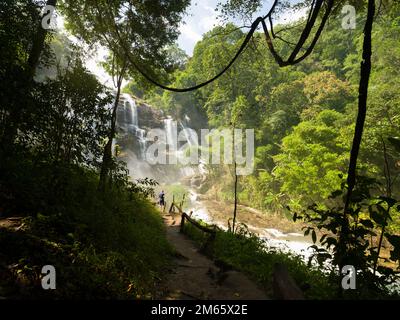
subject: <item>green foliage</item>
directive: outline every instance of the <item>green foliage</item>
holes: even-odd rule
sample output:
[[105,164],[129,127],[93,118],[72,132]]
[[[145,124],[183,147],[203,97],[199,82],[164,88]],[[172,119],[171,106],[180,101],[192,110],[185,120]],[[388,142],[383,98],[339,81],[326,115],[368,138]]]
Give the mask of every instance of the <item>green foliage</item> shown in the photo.
[[[373,197],[369,192],[377,181],[363,177],[358,177],[358,182],[352,194],[348,211],[344,214],[344,208],[339,206],[332,206],[327,209],[320,209],[316,203],[310,206],[300,214],[294,213],[294,220],[303,219],[311,225],[305,228],[305,235],[312,233],[313,243],[317,243],[316,229],[323,232],[319,242],[323,248],[313,245],[314,253],[309,262],[314,259],[322,266],[328,260],[332,276],[340,276],[338,269],[345,265],[354,266],[357,271],[357,298],[368,298],[376,295],[382,297],[391,295],[387,285],[399,279],[399,272],[380,263],[379,258],[386,262],[390,260],[396,264],[399,258],[398,253],[399,247],[398,236],[389,234],[385,229],[392,218],[392,214],[398,214],[396,208],[399,204],[395,199],[381,196]],[[378,240],[381,235],[385,237],[393,247],[389,259],[380,257],[381,244]],[[344,189],[340,189],[332,193],[330,198],[334,199],[345,195]],[[350,298],[353,293],[345,292]]]
[[[188,115],[197,126],[256,128],[256,172],[239,180],[239,200],[272,211],[281,211],[288,204],[297,210],[315,202],[303,215],[309,224],[304,231],[316,242],[318,235],[316,227],[326,231],[321,242],[327,247],[332,247],[334,266],[339,265],[346,259],[360,270],[362,277],[362,296],[370,297],[375,292],[386,294],[383,286],[393,275],[393,270],[378,262],[380,245],[369,239],[381,236],[390,247],[390,260],[399,263],[399,228],[398,205],[400,182],[395,179],[384,186],[390,172],[397,176],[399,165],[398,140],[390,138],[384,162],[381,157],[382,139],[398,136],[400,128],[399,63],[399,4],[385,1],[382,14],[377,16],[373,33],[374,51],[365,133],[360,152],[359,170],[377,181],[361,180],[351,199],[350,211],[342,216],[341,200],[328,198],[333,191],[337,197],[346,170],[356,107],[355,89],[358,83],[362,35],[361,24],[354,30],[343,31],[339,19],[332,19],[311,56],[297,66],[279,68],[269,53],[263,34],[255,33],[251,43],[228,72],[211,84],[195,92],[179,94],[146,89],[135,68],[130,68],[130,75],[135,77],[128,89],[183,119]],[[27,279],[33,289],[37,284],[38,266],[49,261],[65,267],[65,291],[60,290],[60,297],[84,296],[77,283],[82,283],[89,297],[124,297],[149,292],[167,257],[168,250],[162,231],[161,221],[145,198],[154,195],[155,182],[148,180],[131,182],[120,163],[112,161],[109,193],[97,193],[97,170],[104,141],[109,135],[109,93],[82,65],[83,55],[60,37],[47,36],[43,45],[38,43],[39,1],[3,1],[0,5],[0,109],[0,214],[28,216],[23,232],[5,232],[0,238],[7,262],[16,265],[9,278],[16,282]],[[113,61],[108,61],[107,70],[112,74],[128,57],[154,78],[168,78],[167,73],[173,71],[172,86],[183,87],[199,83],[218,73],[237,51],[245,36],[242,30],[230,23],[210,30],[196,46],[191,60],[170,44],[176,39],[181,16],[189,1],[130,2],[132,1],[62,1],[61,11],[66,15],[67,27],[92,47],[102,43],[113,52]],[[265,283],[270,277],[273,263],[284,260],[298,283],[311,283],[310,297],[330,297],[329,279],[312,268],[308,269],[298,257],[264,251],[261,241],[243,229],[238,235],[218,233],[213,254]],[[222,198],[232,199],[232,175],[226,167],[210,168],[210,174],[204,186],[214,187]],[[219,6],[222,16],[233,15],[248,18],[260,7],[260,1],[233,0]],[[286,42],[276,40],[278,52],[288,54],[291,42],[297,42],[302,27],[293,24],[275,27]],[[40,59],[36,77],[32,79],[32,66],[29,62],[34,46],[39,45]],[[320,263],[332,253],[315,247]],[[361,13],[366,1],[350,1]],[[57,68],[55,62],[62,53],[64,58]],[[282,0],[280,10],[290,4]],[[308,0],[294,6],[310,5]],[[78,280],[68,284],[70,277]],[[109,278],[117,279],[113,285]]]
[[59,76],[55,79],[39,84],[35,96],[37,111],[32,116],[32,124],[28,123],[25,129],[26,136],[20,138],[29,140],[29,137],[34,137],[30,143],[35,145],[35,150],[39,157],[48,157],[48,161],[54,162],[77,163],[98,166],[98,160],[102,153],[102,142],[106,138],[108,131],[106,123],[109,116],[107,105],[112,102],[112,97],[93,75],[89,73],[82,65],[82,61],[78,58],[70,63],[70,69],[59,71]]
[[188,188],[185,186],[181,184],[169,184],[171,185],[166,185],[160,186],[157,188],[159,191],[164,190],[165,194],[165,200],[167,204],[168,210],[174,198],[175,202],[176,203],[180,203],[184,197],[185,199],[184,204],[184,208],[188,206],[189,201],[188,196]]
[[[341,220],[343,198],[329,198],[333,192],[341,189],[347,170],[353,134],[357,99],[356,90],[359,82],[363,35],[361,22],[355,30],[343,30],[340,19],[331,19],[311,55],[299,65],[279,69],[269,53],[264,35],[255,33],[251,44],[229,71],[216,81],[194,93],[179,94],[167,93],[156,101],[169,111],[177,104],[182,116],[199,110],[207,115],[209,126],[217,128],[228,127],[233,122],[239,128],[254,128],[256,132],[255,172],[251,176],[239,178],[239,202],[269,211],[284,213],[287,205],[298,211],[309,206],[306,232],[316,241],[318,237],[317,226],[327,230],[323,245],[338,246],[336,236],[346,222]],[[382,156],[382,141],[390,137],[397,137],[400,129],[399,60],[399,5],[392,1],[384,1],[374,22],[372,70],[368,96],[368,110],[357,170],[360,174],[370,177],[378,183],[358,187],[361,194],[355,193],[348,219],[349,230],[343,231],[350,234],[347,240],[355,247],[341,248],[334,265],[347,253],[361,271],[363,280],[361,296],[370,297],[376,292],[385,296],[384,284],[390,280],[398,258],[397,246],[400,222],[396,208],[388,204],[387,199],[398,199],[400,194],[398,141],[394,138],[388,139],[393,143],[385,148],[385,160]],[[227,63],[243,39],[244,33],[228,23],[225,27],[217,27],[207,33],[197,45],[192,58],[188,62],[185,69],[176,73],[174,85],[180,87],[201,82],[215,74]],[[233,183],[226,166],[212,168],[202,191],[208,187],[210,194],[218,190],[218,198],[233,200]],[[220,4],[218,8],[222,17],[232,16],[248,19],[260,8],[260,2],[235,0]],[[294,23],[275,27],[275,32],[287,42],[274,39],[277,51],[285,55],[291,51],[291,43],[297,42],[304,24]],[[392,257],[391,264],[381,258],[377,264],[378,248],[387,245]],[[355,0],[348,3],[357,7],[357,21],[363,21],[366,2]],[[332,15],[340,15],[340,8],[349,1],[339,1]],[[321,261],[332,253],[321,250],[316,257]],[[380,273],[382,277],[371,276],[370,268]],[[300,1],[299,5],[310,5],[311,1]],[[389,170],[393,178],[387,187]],[[230,255],[230,260],[240,254],[235,252]],[[389,193],[385,200],[381,196]]]
[[182,18],[182,14],[191,1],[186,0],[147,2],[142,3],[138,2],[114,0],[110,1],[78,1],[64,0],[60,5],[62,13],[66,16],[66,27],[73,34],[84,40],[91,48],[99,44],[108,48],[116,57],[115,64],[121,66],[121,62],[129,58],[130,62],[129,74],[133,77],[143,79],[133,64],[138,65],[154,78],[166,77],[166,73],[175,67],[179,67],[180,52],[176,49],[174,53],[168,56],[168,52],[172,53],[171,45],[178,36],[178,27]]
[[[185,223],[184,228],[184,233],[197,243],[198,243],[200,247],[203,247],[207,241],[209,237],[209,235],[204,232],[201,231],[191,223]],[[207,227],[207,225],[204,221],[200,220],[197,220],[198,223],[202,225]]]
[[[2,1],[0,5],[0,36],[3,46],[0,55],[0,217],[23,216],[22,223],[18,228],[4,226],[1,219],[0,246],[0,295],[9,298],[84,299],[121,299],[150,298],[159,296],[157,285],[170,258],[171,249],[166,240],[164,226],[160,215],[146,198],[154,195],[155,182],[149,178],[131,182],[125,165],[113,160],[110,184],[106,194],[98,191],[99,176],[98,171],[105,139],[109,136],[110,111],[108,106],[112,99],[109,91],[83,66],[84,52],[59,35],[55,37],[45,36],[42,51],[37,29],[41,20],[39,6],[44,1]],[[51,292],[42,290],[40,282],[42,265],[54,264],[57,272],[57,290]],[[39,45],[39,65],[33,78],[31,73],[34,66],[28,63],[35,45]],[[148,12],[155,9],[146,5],[143,12]],[[159,4],[167,9],[171,3]]]
[[[275,263],[282,263],[287,266],[290,274],[301,288],[306,288],[305,295],[310,299],[325,299],[334,298],[333,284],[331,283],[329,278],[316,268],[307,266],[301,257],[289,253],[285,253],[275,249],[266,249],[266,245],[260,238],[249,232],[245,226],[241,225],[236,229],[236,234],[230,232],[218,231],[215,240],[211,243],[212,248],[210,253],[213,259],[221,261],[237,270],[244,272],[259,283],[269,294],[272,294],[272,274]],[[208,239],[208,235],[196,228],[188,222],[185,226],[184,232],[202,246]]]
[[[42,298],[83,299],[124,299],[149,298],[159,294],[157,285],[164,269],[169,262],[171,250],[165,238],[162,220],[155,208],[139,192],[132,193],[126,189],[120,190],[115,189],[105,197],[103,193],[97,193],[97,179],[95,173],[77,167],[70,170],[65,177],[68,186],[64,191],[64,196],[58,199],[56,207],[43,203],[41,208],[26,213],[37,215],[25,219],[24,228],[20,231],[1,229],[0,240],[2,262],[12,266],[12,276],[7,282],[11,282],[10,297]],[[39,278],[41,266],[48,264],[55,265],[57,272],[57,289],[51,296],[41,289]],[[24,277],[28,278],[20,291],[16,285]],[[46,185],[41,185],[44,194],[47,190]]]
[[[256,138],[255,171],[252,177],[241,179],[240,201],[268,210],[278,211],[289,202],[298,207],[317,201],[324,205],[329,194],[340,186],[341,180],[338,175],[345,175],[353,135],[362,44],[362,23],[358,23],[355,30],[342,30],[341,19],[331,19],[311,55],[299,65],[282,68],[278,67],[269,53],[263,35],[256,33],[251,45],[239,58],[230,70],[216,81],[197,91],[183,94],[153,92],[144,97],[180,118],[194,115],[192,123],[201,128],[208,126],[215,128],[228,127],[234,119],[238,127],[255,129]],[[384,175],[381,153],[381,137],[397,136],[399,131],[399,70],[399,25],[396,21],[398,6],[391,2],[382,6],[382,12],[374,24],[373,39],[374,45],[373,62],[366,123],[359,159],[359,167],[362,173],[370,175],[381,181]],[[219,72],[238,48],[245,35],[243,31],[228,23],[225,27],[217,27],[210,31],[197,43],[193,55],[184,68],[174,74],[173,86],[180,87],[190,86],[205,80]],[[224,191],[221,195],[231,199],[230,178],[225,168],[210,168],[207,185]],[[245,11],[250,14],[260,5],[256,2],[230,1],[220,6],[222,17],[235,13],[242,17]],[[276,30],[282,38],[291,43],[297,42],[302,24],[276,25]],[[289,52],[290,45],[275,38],[276,47],[283,52]],[[352,1],[360,14],[357,18],[361,22],[365,1]],[[399,159],[394,155],[389,155],[389,162],[393,168]],[[394,193],[399,194],[400,180],[394,184]],[[337,8],[334,14],[340,14]]]
[[300,123],[297,127],[295,127],[292,133],[283,139],[281,153],[274,158],[276,162],[276,167],[273,172],[277,179],[283,181],[281,191],[288,195],[290,199],[296,200],[300,198],[302,204],[312,201],[320,202],[328,197],[331,193],[339,187],[342,179],[338,176],[346,172],[345,160],[347,156],[347,150],[340,145],[340,128],[337,123],[342,115],[335,111],[329,111],[327,110],[320,113],[315,120]]

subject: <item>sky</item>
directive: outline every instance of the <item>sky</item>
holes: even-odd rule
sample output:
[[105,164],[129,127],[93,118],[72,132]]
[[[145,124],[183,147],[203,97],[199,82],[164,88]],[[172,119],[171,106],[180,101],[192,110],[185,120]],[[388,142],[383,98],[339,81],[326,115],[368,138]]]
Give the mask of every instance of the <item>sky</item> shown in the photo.
[[[218,19],[218,12],[214,11],[217,5],[222,0],[192,0],[192,1],[187,14],[184,18],[179,29],[181,34],[178,39],[178,43],[181,48],[185,50],[188,55],[192,55],[195,44],[202,39],[202,35],[212,29],[217,25],[222,23]],[[262,0],[262,8],[257,12],[253,14],[252,21],[256,19],[259,16],[265,15],[269,10],[274,0]],[[299,19],[304,14],[304,10],[299,12],[286,14],[279,18],[276,22],[281,23],[287,21],[293,21]],[[244,23],[243,21],[235,20],[230,20],[237,25],[251,24],[251,22]]]
[[[217,5],[221,0],[192,0],[189,8],[183,19],[179,29],[180,35],[177,41],[178,45],[190,56],[193,54],[193,50],[197,42],[202,39],[203,34],[209,31],[222,22],[218,18],[218,12],[214,11]],[[102,61],[107,54],[107,50],[104,48],[99,48],[94,56],[87,60],[86,67],[99,78],[100,81],[108,86],[112,87],[112,82],[108,74],[99,66],[99,62]],[[304,14],[304,10],[299,12],[286,14],[280,17],[276,22],[280,23],[293,21],[298,19]],[[273,0],[264,0],[262,8],[252,16],[252,20],[261,15],[265,15],[269,10],[272,4]],[[63,31],[63,18],[59,16],[57,18],[57,26]],[[237,25],[243,25],[245,22],[237,20],[230,20]],[[246,22],[247,26],[252,23]]]
[[217,13],[215,9],[219,0],[194,0],[191,5],[186,16],[184,18],[179,30],[181,34],[178,39],[178,44],[187,54],[192,55],[194,46],[198,41],[202,39],[202,35],[213,28],[214,26],[218,24]]

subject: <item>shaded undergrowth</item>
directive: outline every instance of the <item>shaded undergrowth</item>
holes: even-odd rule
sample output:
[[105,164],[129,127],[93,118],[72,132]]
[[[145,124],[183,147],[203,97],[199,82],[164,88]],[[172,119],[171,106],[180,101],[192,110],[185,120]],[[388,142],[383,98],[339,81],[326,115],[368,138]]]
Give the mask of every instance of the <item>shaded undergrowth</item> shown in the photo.
[[[24,211],[19,210],[19,215],[24,215],[19,227],[0,227],[0,296],[7,298],[22,298],[39,299],[43,298],[66,299],[120,299],[151,298],[159,296],[159,284],[164,268],[169,264],[171,249],[165,237],[164,225],[158,212],[141,193],[131,191],[123,185],[114,188],[105,193],[97,192],[98,177],[94,172],[77,167],[72,167],[65,173],[62,193],[52,205],[48,195],[54,190],[47,189],[49,184],[32,185],[32,191],[36,196],[35,205],[29,206],[29,199],[23,202]],[[56,270],[56,290],[43,290],[41,286],[41,268],[45,265],[53,265]],[[13,192],[13,204],[21,194]],[[37,199],[43,199],[42,203],[37,203]],[[27,177],[32,178],[32,173]]]

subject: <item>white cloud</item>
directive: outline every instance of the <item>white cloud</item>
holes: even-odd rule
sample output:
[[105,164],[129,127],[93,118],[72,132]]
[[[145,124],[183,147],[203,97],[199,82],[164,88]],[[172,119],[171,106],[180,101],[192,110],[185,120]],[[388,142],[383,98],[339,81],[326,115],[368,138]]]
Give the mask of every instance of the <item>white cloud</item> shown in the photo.
[[182,49],[184,49],[187,53],[191,55],[193,51],[195,45],[202,37],[202,35],[212,29],[218,22],[217,15],[214,9],[217,5],[218,0],[204,0],[200,2],[192,2],[192,3],[188,10],[188,14],[185,18],[180,27],[181,34],[178,40],[178,43]]
[[276,22],[279,23],[288,23],[296,21],[303,17],[307,14],[307,8],[303,8],[300,10],[288,12],[283,13]]
[[215,27],[218,23],[218,21],[216,15],[212,16],[208,16],[201,19],[199,25],[201,28],[203,33],[204,33],[210,30]]
[[[190,55],[193,53],[193,49],[197,41],[201,40],[203,34],[209,31],[219,24],[217,12],[215,10],[218,3],[222,0],[203,0],[199,1],[192,1],[192,3],[188,10],[188,14],[185,18],[185,23],[180,26],[181,35],[178,39],[178,45]],[[287,12],[279,17],[275,22],[278,23],[286,23],[294,21],[304,16],[307,10],[299,10],[301,11]],[[264,0],[261,9],[253,15],[254,20],[258,16],[264,15],[270,8],[273,2],[272,0]],[[244,21],[233,20],[231,21],[237,25],[242,25]],[[290,0],[294,3],[298,2],[298,0]]]
[[183,24],[180,28],[181,35],[182,35],[189,40],[196,42],[200,40],[201,40],[202,37],[201,34],[197,33],[192,26],[187,24]]

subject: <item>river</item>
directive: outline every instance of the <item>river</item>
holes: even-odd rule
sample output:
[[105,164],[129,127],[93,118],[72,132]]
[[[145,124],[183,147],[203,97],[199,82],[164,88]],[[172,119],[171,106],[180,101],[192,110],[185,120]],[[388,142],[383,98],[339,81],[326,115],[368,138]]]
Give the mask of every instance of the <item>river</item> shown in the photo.
[[[290,252],[302,256],[306,262],[313,252],[309,247],[313,244],[310,237],[305,237],[299,230],[300,226],[289,221],[285,221],[285,218],[274,215],[272,219],[268,219],[264,213],[256,209],[240,205],[239,204],[237,212],[237,224],[244,223],[250,231],[256,235],[265,242],[267,248],[272,249],[278,249],[284,252]],[[203,221],[210,224],[214,224],[224,230],[228,230],[228,217],[232,217],[233,205],[227,207],[225,203],[220,203],[216,201],[204,200],[191,188],[189,191],[189,198],[190,202],[187,205],[187,211],[192,213],[192,217]],[[285,230],[279,229],[277,225],[285,224]]]

